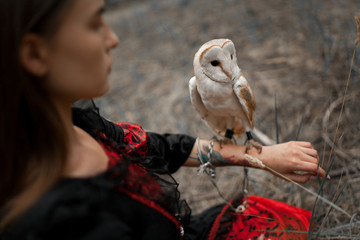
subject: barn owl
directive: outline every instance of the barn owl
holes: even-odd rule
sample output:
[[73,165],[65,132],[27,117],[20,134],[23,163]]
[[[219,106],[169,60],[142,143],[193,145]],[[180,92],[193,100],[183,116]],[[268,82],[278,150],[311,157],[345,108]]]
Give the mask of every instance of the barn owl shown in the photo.
[[246,133],[247,137],[246,146],[246,154],[251,147],[257,148],[260,153],[262,149],[262,145],[254,141],[251,132],[254,127],[254,113],[256,106],[255,100],[251,89],[246,79],[237,64],[236,52],[235,47],[232,41],[228,39],[214,39],[202,45],[195,55],[193,64],[194,68],[195,76],[190,79],[189,86],[191,102],[201,117],[212,131],[218,136],[224,137],[224,143],[229,143],[235,134],[239,135]]

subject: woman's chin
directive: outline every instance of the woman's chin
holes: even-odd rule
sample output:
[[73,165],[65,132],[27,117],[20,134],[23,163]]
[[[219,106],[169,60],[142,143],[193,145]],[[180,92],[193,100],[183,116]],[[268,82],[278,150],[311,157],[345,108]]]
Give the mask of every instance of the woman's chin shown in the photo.
[[79,98],[78,99],[86,100],[87,99],[97,98],[101,97],[105,95],[109,92],[110,88],[110,85],[108,81],[106,81],[106,84],[97,88],[94,92],[87,94],[86,94]]

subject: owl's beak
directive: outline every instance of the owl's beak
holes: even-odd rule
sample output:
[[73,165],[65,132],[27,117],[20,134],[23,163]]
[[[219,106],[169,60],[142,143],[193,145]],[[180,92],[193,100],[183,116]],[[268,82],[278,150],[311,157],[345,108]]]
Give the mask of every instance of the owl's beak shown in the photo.
[[234,73],[232,74],[233,76],[232,81],[233,81],[238,78],[241,73],[241,71],[239,67],[237,65],[235,69],[234,68]]

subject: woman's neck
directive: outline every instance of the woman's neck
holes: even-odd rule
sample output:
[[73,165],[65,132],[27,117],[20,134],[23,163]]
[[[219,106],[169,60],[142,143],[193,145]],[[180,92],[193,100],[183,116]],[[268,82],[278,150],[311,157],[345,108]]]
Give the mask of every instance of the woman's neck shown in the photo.
[[93,176],[105,171],[108,165],[108,158],[106,154],[98,142],[94,139],[87,133],[78,127],[74,126],[72,119],[72,102],[57,102],[56,106],[62,121],[65,127],[65,130],[68,137],[68,150],[65,169],[64,176],[69,177],[74,177],[79,178]]
[[72,101],[55,101],[55,106],[57,109],[61,119],[64,125],[66,134],[68,137],[69,145],[70,149],[77,141],[77,134],[76,134],[72,118]]

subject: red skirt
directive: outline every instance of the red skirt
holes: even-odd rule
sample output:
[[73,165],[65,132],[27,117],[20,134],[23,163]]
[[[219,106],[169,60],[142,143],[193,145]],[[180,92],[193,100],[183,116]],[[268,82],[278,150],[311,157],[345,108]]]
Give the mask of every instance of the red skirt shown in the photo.
[[[299,231],[308,232],[311,212],[306,210],[289,205],[285,203],[256,196],[250,196],[246,205],[246,208],[241,212],[235,212],[229,205],[225,205],[221,212],[217,217],[212,227],[208,238],[209,240],[218,239],[234,240],[238,239],[282,239],[286,240],[291,239],[307,239],[307,233],[298,233]],[[232,200],[228,203],[234,205],[234,201]]]

